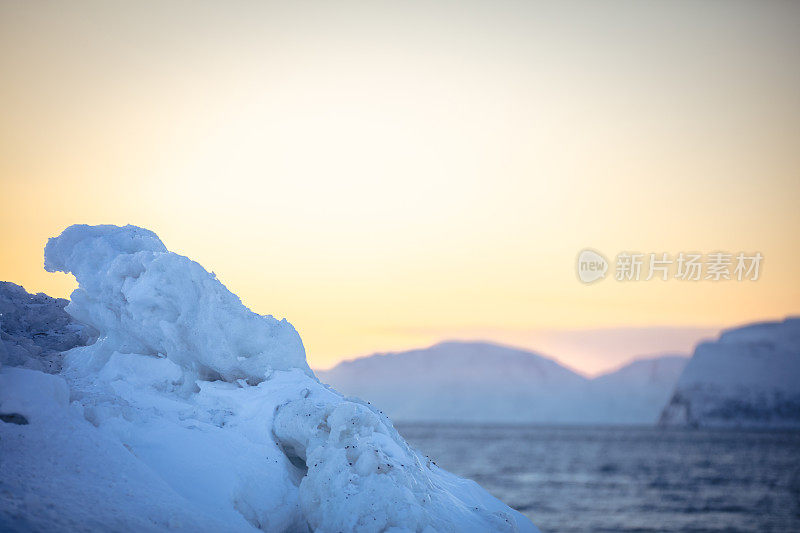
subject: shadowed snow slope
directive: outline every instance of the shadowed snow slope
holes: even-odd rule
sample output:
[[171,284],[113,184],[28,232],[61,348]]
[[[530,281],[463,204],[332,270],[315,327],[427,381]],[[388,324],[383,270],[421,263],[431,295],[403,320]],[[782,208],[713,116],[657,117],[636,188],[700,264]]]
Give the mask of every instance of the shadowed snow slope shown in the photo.
[[439,343],[429,348],[397,353],[378,354],[341,363],[329,371],[317,371],[319,378],[345,393],[356,395],[380,406],[395,420],[572,424],[633,423],[653,425],[669,396],[687,358],[679,356],[666,356],[636,361],[618,370],[590,380],[562,366],[554,360],[529,351],[485,342],[451,342]]
[[233,531],[538,531],[530,522],[476,485],[441,470],[406,444],[386,416],[364,402],[346,399],[317,380],[307,365],[299,336],[288,322],[252,313],[211,274],[191,260],[168,251],[154,233],[134,226],[72,226],[46,245],[46,268],[74,273],[80,284],[65,311],[100,334],[95,343],[66,351],[63,370],[56,375],[5,365],[0,369],[0,530]]
[[41,293],[33,295],[26,292],[23,287],[9,282],[0,282],[0,364],[24,367],[47,372],[57,372],[61,369],[62,359],[61,352],[88,343],[92,338],[91,329],[75,322],[64,310],[68,300],[53,298]]
[[800,427],[800,318],[788,318],[781,322],[759,323],[725,331],[717,341],[699,344],[681,376],[673,396],[661,415],[660,424],[667,425],[713,427]]

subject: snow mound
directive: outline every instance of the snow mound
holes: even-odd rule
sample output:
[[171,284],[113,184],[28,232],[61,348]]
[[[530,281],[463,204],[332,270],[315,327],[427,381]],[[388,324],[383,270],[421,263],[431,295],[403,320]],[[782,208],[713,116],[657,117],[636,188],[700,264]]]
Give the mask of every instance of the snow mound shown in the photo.
[[100,341],[92,346],[71,352],[69,357],[86,365],[88,371],[97,371],[114,351],[166,357],[200,377],[228,380],[244,379],[257,384],[272,370],[298,368],[310,374],[302,341],[293,326],[286,321],[256,314],[248,309],[210,273],[194,261],[169,251],[152,231],[129,225],[125,227],[72,225],[58,237],[49,239],[45,251],[45,268],[49,271],[61,271],[74,274],[79,284],[65,310],[77,320],[99,331]]
[[68,350],[60,376],[9,366],[0,370],[0,530],[283,531],[290,532],[389,531],[400,532],[538,531],[531,522],[474,484],[441,470],[407,445],[383,414],[360,400],[348,399],[318,381],[309,370],[299,336],[289,323],[252,313],[211,274],[189,259],[167,251],[154,233],[131,226],[72,226],[46,245],[46,268],[73,272],[80,283],[65,311],[98,331],[99,339],[92,345]]
[[307,471],[299,486],[300,506],[309,524],[316,531],[389,531],[395,529],[405,531],[518,531],[525,526],[518,515],[499,501],[487,496],[474,482],[462,480],[445,472],[410,448],[394,429],[386,417],[361,401],[323,401],[313,398],[301,398],[281,406],[275,415],[274,431],[286,454]]

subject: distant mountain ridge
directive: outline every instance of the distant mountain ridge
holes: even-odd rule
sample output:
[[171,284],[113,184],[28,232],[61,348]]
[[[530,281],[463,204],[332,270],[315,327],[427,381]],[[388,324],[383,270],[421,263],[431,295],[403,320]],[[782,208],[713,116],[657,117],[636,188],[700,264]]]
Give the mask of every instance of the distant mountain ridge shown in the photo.
[[[421,372],[416,379],[431,379],[461,382],[474,379],[482,382],[489,377],[508,379],[511,383],[518,382],[522,376],[519,371],[531,372],[544,382],[562,382],[577,383],[586,381],[586,378],[551,359],[536,353],[503,345],[487,342],[445,341],[426,348],[400,352],[379,353],[355,359],[344,361],[329,371],[325,371],[327,375],[349,375],[364,374],[375,377],[380,376],[387,378],[396,377],[396,371],[404,371],[409,367]],[[504,365],[485,365],[487,355],[503,361]],[[435,371],[443,371],[441,376],[430,373]],[[488,370],[490,376],[485,375]]]
[[670,394],[687,358],[673,355],[657,358],[637,360],[613,372],[589,379],[538,353],[488,342],[446,341],[427,348],[395,353],[378,354],[343,362],[329,371],[316,371],[319,378],[345,393],[371,401],[395,420],[571,424],[653,424]]

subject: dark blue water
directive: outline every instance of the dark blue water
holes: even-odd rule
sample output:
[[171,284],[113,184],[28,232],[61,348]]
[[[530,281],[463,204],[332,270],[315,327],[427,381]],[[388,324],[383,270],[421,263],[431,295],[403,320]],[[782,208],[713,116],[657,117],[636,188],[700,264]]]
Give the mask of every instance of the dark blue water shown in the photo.
[[449,471],[475,480],[488,491],[532,519],[544,532],[709,531],[785,531],[800,532],[800,432],[664,430],[653,428],[583,428],[509,427],[462,425],[397,424],[398,429],[409,442]]

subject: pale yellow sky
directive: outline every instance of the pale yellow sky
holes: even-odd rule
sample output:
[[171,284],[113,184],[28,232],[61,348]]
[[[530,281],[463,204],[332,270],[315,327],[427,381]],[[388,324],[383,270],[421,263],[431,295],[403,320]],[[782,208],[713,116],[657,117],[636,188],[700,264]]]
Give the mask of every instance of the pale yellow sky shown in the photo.
[[[326,367],[347,356],[414,347],[450,337],[484,338],[538,348],[546,332],[649,326],[717,327],[800,313],[800,246],[800,2],[552,2],[409,2],[289,3],[235,2],[8,2],[0,3],[0,278],[63,297],[75,286],[67,276],[48,274],[42,268],[43,243],[71,223],[131,223],[155,230],[170,249],[200,261],[255,311],[288,318],[302,334],[312,366]],[[587,287],[576,280],[573,261],[585,246],[605,252],[760,251],[766,259],[758,282],[601,282]],[[582,371],[595,372],[637,354],[601,357],[584,348],[550,354]]]

